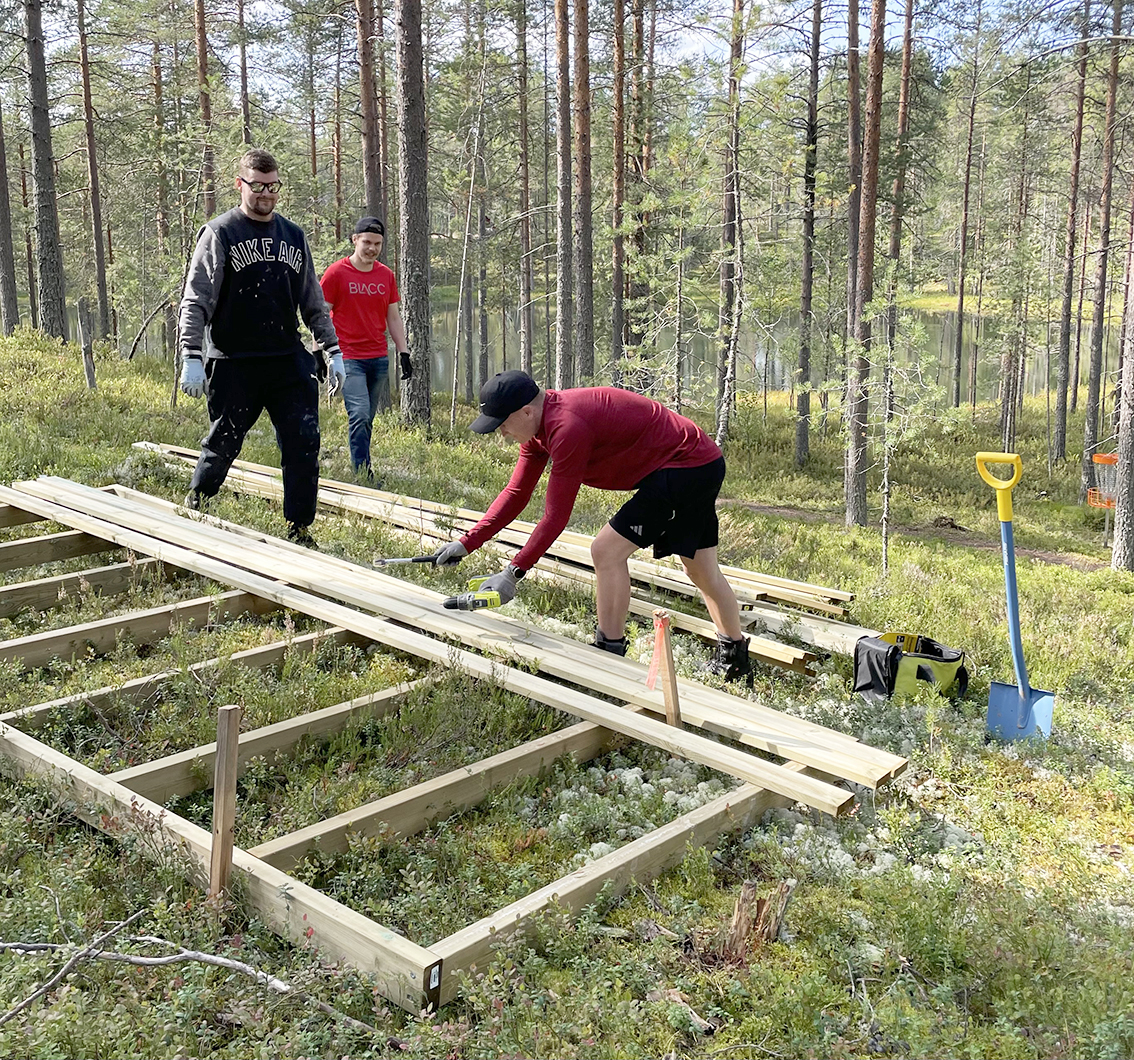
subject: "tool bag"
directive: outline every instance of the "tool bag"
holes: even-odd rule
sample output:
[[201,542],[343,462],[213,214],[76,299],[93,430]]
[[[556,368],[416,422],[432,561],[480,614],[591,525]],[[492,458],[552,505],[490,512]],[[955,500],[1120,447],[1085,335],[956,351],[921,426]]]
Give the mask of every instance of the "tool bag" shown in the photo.
[[916,690],[918,681],[926,681],[936,686],[942,694],[964,696],[968,683],[964,651],[947,647],[927,637],[902,633],[884,633],[877,637],[863,636],[856,642],[854,654],[854,690],[872,703],[892,696],[895,692],[910,693]]

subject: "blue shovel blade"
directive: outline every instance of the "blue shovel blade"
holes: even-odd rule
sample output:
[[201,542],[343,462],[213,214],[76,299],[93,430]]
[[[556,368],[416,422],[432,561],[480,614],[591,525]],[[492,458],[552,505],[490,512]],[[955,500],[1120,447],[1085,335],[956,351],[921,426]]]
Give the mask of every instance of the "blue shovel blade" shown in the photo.
[[1054,707],[1054,693],[1032,689],[1029,697],[1024,697],[1017,685],[992,681],[990,685],[987,719],[988,731],[1008,741],[1030,738],[1039,734],[1046,738],[1051,735]]

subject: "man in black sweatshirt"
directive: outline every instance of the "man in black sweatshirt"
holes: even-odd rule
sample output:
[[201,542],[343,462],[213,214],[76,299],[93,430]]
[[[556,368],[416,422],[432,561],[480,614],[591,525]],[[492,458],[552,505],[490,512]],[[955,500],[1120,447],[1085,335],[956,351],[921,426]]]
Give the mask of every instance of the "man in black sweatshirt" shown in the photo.
[[328,389],[333,397],[341,389],[344,371],[337,339],[302,229],[275,212],[281,186],[276,159],[266,151],[252,148],[240,160],[235,181],[241,204],[207,223],[199,232],[180,306],[181,390],[191,397],[205,395],[210,424],[185,504],[195,510],[218,492],[249,431],[265,408],[272,422],[281,455],[285,515],[289,540],[315,547],[309,528],[315,518],[320,438],[318,410],[318,362],[299,337],[297,310],[329,360]]

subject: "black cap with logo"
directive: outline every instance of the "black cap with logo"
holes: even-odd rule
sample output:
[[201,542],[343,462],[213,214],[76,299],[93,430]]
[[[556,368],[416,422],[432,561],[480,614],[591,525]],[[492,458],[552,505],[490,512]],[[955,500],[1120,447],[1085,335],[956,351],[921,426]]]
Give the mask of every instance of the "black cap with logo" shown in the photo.
[[356,224],[354,230],[354,234],[372,233],[384,236],[384,224],[381,219],[371,216],[363,216]]
[[481,415],[470,424],[471,431],[482,434],[492,433],[513,413],[530,403],[539,394],[539,387],[532,377],[519,370],[511,370],[497,374],[483,385],[479,395]]

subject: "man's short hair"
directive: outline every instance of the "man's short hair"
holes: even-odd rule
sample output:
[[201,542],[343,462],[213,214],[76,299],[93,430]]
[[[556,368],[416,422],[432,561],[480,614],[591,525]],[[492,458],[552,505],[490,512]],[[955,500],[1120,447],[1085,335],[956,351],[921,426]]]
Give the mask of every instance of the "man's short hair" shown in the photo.
[[278,172],[278,163],[271,153],[263,149],[254,148],[247,150],[237,163],[237,176],[245,171],[267,173]]

